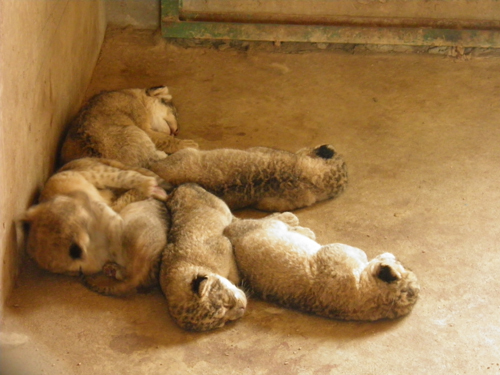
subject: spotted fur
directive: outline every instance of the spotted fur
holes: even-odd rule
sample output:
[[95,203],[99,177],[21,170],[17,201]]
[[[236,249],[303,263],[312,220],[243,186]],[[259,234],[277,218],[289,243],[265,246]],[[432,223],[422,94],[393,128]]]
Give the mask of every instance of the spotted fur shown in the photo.
[[172,225],[169,234],[169,243],[164,253],[161,267],[160,284],[167,299],[171,316],[180,327],[194,331],[206,331],[224,326],[226,322],[238,319],[243,316],[246,306],[246,297],[243,291],[235,286],[240,281],[235,262],[231,244],[222,234],[224,229],[232,220],[232,215],[228,207],[221,200],[195,184],[184,184],[177,188],[168,199],[167,206],[171,215]]
[[316,202],[335,197],[343,191],[347,183],[347,169],[344,162],[331,145],[323,145],[313,148],[304,148],[295,153],[261,147],[252,148],[247,150],[221,149],[205,151],[188,148],[177,152],[165,159],[151,164],[150,169],[175,186],[189,181],[196,183],[222,199],[233,209],[251,206],[266,211],[286,211],[308,206]]
[[320,245],[315,240],[314,233],[309,229],[298,226],[298,220],[296,216],[289,212],[258,220],[235,220],[224,232],[232,242],[238,267],[243,278],[254,292],[264,299],[306,312],[330,318],[350,320],[375,320],[400,317],[409,313],[417,301],[420,288],[414,273],[407,269],[391,253],[384,253],[369,261],[362,250],[343,244]]
[[167,87],[161,86],[147,89],[128,89],[103,92],[92,97],[80,111],[71,123],[62,148],[61,157],[61,162],[66,163],[72,160],[84,157],[97,157],[117,160],[130,166],[147,167],[151,161],[163,159],[169,154],[185,147],[197,147],[196,142],[189,140],[180,140],[173,137],[178,131],[176,109],[172,102],[172,98]]

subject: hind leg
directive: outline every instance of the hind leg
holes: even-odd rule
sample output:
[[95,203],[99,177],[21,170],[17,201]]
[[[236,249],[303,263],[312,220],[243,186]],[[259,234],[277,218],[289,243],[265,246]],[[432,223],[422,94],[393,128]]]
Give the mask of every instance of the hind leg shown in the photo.
[[97,274],[85,276],[82,280],[85,286],[94,292],[105,295],[119,296],[123,296],[129,294],[134,293],[136,290],[135,286],[131,287],[127,287],[125,291],[124,287],[123,289],[124,283],[122,280],[118,280],[114,277],[108,276],[106,273],[102,272]]
[[277,220],[281,221],[287,225],[289,231],[295,232],[303,235],[313,240],[317,239],[316,238],[315,233],[311,229],[304,227],[298,225],[299,221],[298,217],[294,214],[290,212],[285,212],[281,213],[275,213],[268,216],[262,220]]
[[84,276],[82,279],[84,285],[94,292],[105,295],[118,296],[125,296],[137,292],[137,288],[150,286],[151,282],[150,277],[150,269],[147,267],[138,274],[133,275],[133,270],[127,271],[126,268],[113,262],[108,262],[103,267],[102,272],[96,274]]
[[265,219],[273,219],[281,221],[291,226],[296,226],[300,223],[298,217],[294,214],[290,212],[277,212],[279,213],[274,213],[264,218]]

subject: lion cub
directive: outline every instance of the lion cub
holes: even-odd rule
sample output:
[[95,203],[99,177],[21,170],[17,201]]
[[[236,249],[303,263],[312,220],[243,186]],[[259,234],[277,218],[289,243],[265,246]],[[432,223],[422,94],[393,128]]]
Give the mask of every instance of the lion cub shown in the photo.
[[323,145],[313,148],[305,148],[294,153],[263,147],[251,148],[247,150],[219,149],[204,151],[189,148],[179,151],[165,159],[151,164],[150,169],[171,184],[177,185],[187,182],[196,183],[222,199],[233,209],[251,206],[261,210],[282,212],[308,206],[316,202],[335,197],[343,191],[347,183],[347,169],[344,162],[331,145]]
[[[77,275],[78,273],[89,274],[100,272],[104,264],[118,257],[122,250],[122,237],[125,224],[123,217],[117,212],[133,201],[153,197],[162,200],[166,199],[166,192],[159,187],[160,179],[150,171],[141,169],[132,170],[118,162],[101,159],[86,158],[74,161],[64,166],[60,171],[49,178],[42,191],[39,204],[28,209],[23,220],[29,225],[27,244],[28,254],[43,268],[51,272]],[[117,193],[128,190],[134,191],[117,198]]]
[[96,292],[107,295],[121,296],[133,293],[139,288],[145,288],[157,285],[158,281],[161,255],[167,243],[167,234],[170,222],[170,218],[164,203],[152,198],[130,203],[119,212],[123,221],[122,228],[122,235],[120,239],[120,244],[102,267],[102,272],[96,274],[84,276],[83,280],[86,286]]
[[392,254],[386,253],[379,255],[370,261],[362,250],[343,244],[320,245],[314,240],[315,236],[311,230],[298,226],[298,217],[288,212],[257,220],[236,220],[226,228],[225,233],[233,244],[237,264],[243,278],[255,292],[264,299],[307,312],[330,318],[350,320],[366,320],[371,321],[386,318],[395,318],[408,314],[412,309],[417,300],[420,288],[414,273],[405,268]]
[[164,253],[161,266],[160,285],[167,299],[170,314],[179,326],[185,329],[195,331],[205,331],[224,326],[227,321],[239,319],[244,314],[247,302],[245,293],[234,285],[240,282],[231,244],[223,234],[224,228],[231,223],[233,217],[227,205],[218,198],[194,184],[185,184],[177,188],[168,199],[167,206],[170,211],[172,223],[169,235],[169,243]]
[[131,89],[103,92],[92,97],[80,111],[71,123],[62,148],[61,157],[61,162],[66,163],[72,160],[84,157],[99,157],[117,160],[125,164],[138,167],[148,167],[149,161],[160,160],[169,154],[186,147],[197,147],[196,142],[189,140],[179,140],[174,137],[178,130],[176,110],[172,103],[172,98],[167,87],[162,86],[146,89]]

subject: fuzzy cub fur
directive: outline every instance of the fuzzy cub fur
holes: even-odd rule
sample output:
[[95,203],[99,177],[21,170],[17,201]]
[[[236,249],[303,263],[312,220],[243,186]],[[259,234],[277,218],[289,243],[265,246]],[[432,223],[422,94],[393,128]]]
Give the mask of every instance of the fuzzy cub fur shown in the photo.
[[119,212],[123,221],[120,241],[120,245],[115,247],[116,250],[112,251],[108,260],[102,267],[102,272],[96,274],[84,276],[83,282],[92,290],[102,294],[118,296],[126,295],[134,292],[139,288],[145,288],[156,285],[158,281],[161,256],[167,242],[167,234],[170,222],[170,218],[164,203],[154,199],[150,198],[129,204]]
[[179,185],[186,182],[194,182],[222,199],[233,209],[250,206],[267,211],[287,211],[311,205],[316,202],[337,196],[344,190],[347,182],[347,170],[344,162],[331,145],[324,145],[313,148],[305,148],[294,153],[263,147],[251,148],[247,150],[223,149],[204,151],[188,148],[177,152],[165,159],[151,164],[150,169],[173,185]]
[[[122,237],[125,223],[123,217],[117,212],[133,201],[154,197],[162,200],[166,200],[166,192],[157,185],[163,181],[150,171],[138,168],[132,170],[118,162],[101,159],[86,158],[74,161],[66,165],[49,179],[41,192],[40,203],[28,209],[23,220],[29,225],[27,244],[28,254],[43,268],[52,272],[72,274],[90,274],[99,272],[106,263],[115,259],[122,250]],[[117,192],[130,191],[117,198]]]
[[418,299],[419,287],[415,274],[407,269],[390,253],[381,254],[370,261],[362,250],[343,244],[320,245],[314,239],[314,233],[307,228],[299,227],[297,217],[288,212],[257,220],[236,220],[226,228],[225,233],[232,242],[238,267],[243,278],[255,292],[264,299],[289,307],[329,318],[351,320],[366,320],[371,321],[386,318],[395,318],[408,314]]
[[169,154],[186,147],[197,147],[196,142],[189,140],[180,140],[173,137],[178,132],[176,110],[172,103],[172,98],[166,86],[146,89],[131,89],[103,92],[91,98],[88,102],[80,111],[70,125],[61,151],[61,162],[66,163],[72,160],[84,157],[99,157],[117,160],[128,165],[140,167],[147,167],[150,161],[163,159]]
[[185,329],[195,331],[205,331],[221,327],[228,321],[239,319],[244,313],[247,303],[245,293],[234,285],[240,281],[235,262],[231,244],[223,234],[224,228],[231,223],[233,216],[225,203],[195,184],[184,184],[177,188],[168,199],[167,206],[171,214],[172,225],[169,234],[169,243],[164,253],[161,266],[160,285],[167,299],[170,314],[179,326]]

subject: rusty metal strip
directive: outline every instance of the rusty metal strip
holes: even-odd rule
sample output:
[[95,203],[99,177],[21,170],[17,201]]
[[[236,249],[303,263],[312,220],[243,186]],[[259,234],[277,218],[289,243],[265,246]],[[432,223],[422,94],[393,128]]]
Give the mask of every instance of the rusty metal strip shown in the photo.
[[170,23],[163,23],[163,37],[170,38],[215,39],[225,39],[263,41],[333,43],[368,44],[452,46],[492,48],[500,48],[500,31],[490,30],[465,30],[443,29],[407,28],[338,27],[329,26],[246,24],[198,22],[182,22]]
[[350,16],[328,15],[288,15],[261,13],[257,14],[240,13],[236,11],[220,13],[212,13],[190,12],[180,8],[179,20],[183,21],[206,22],[241,23],[262,24],[299,25],[336,26],[365,27],[393,27],[416,28],[452,29],[495,30],[500,30],[500,20],[476,19],[452,19],[444,18],[436,19],[426,18],[386,17]]
[[403,45],[422,46],[456,46],[467,47],[500,48],[500,30],[496,29],[487,30],[410,27],[388,27],[317,25],[297,25],[281,24],[213,22],[183,21],[179,19],[180,9],[182,9],[182,0],[162,0],[162,32],[164,37],[169,38],[210,39],[290,42],[338,43],[353,44]]

